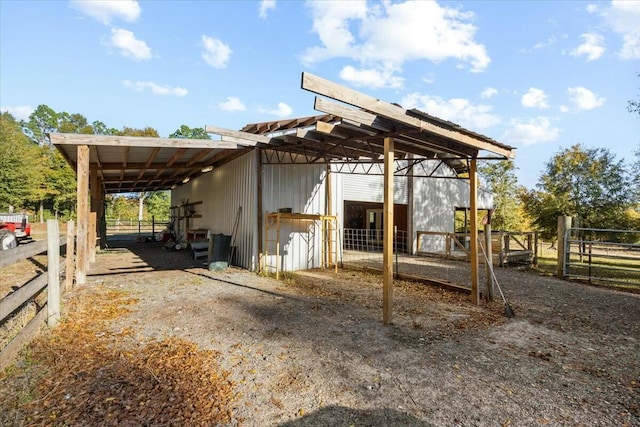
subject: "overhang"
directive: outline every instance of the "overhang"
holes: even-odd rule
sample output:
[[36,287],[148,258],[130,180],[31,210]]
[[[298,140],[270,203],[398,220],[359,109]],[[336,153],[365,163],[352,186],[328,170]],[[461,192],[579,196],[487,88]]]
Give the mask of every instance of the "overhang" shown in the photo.
[[167,190],[224,164],[257,147],[268,150],[265,158],[268,163],[304,162],[309,163],[374,163],[383,161],[384,138],[394,138],[395,159],[437,159],[447,164],[461,174],[467,171],[471,159],[512,159],[515,154],[514,148],[500,143],[488,137],[415,109],[405,109],[399,105],[385,102],[308,73],[302,73],[302,88],[317,94],[313,107],[323,114],[306,117],[249,124],[237,131],[207,125],[205,130],[217,139],[205,140],[70,134],[50,134],[51,141],[75,169],[77,161],[77,147],[84,145],[90,147],[90,169],[96,171],[106,193],[116,193]]

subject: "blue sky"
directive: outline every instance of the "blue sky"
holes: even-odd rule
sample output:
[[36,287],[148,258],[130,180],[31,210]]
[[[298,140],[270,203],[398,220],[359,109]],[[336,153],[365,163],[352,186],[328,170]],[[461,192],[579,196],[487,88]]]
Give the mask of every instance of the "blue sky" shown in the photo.
[[626,111],[628,100],[640,98],[640,1],[589,2],[569,1],[376,2],[218,1],[0,1],[0,107],[22,120],[39,104],[47,104],[55,110],[82,114],[90,121],[99,120],[111,127],[155,127],[163,137],[185,124],[191,127],[218,126],[237,130],[247,123],[318,114],[313,109],[313,94],[300,89],[300,72],[307,71],[406,108],[417,108],[516,147],[519,183],[532,189],[547,162],[555,153],[576,143],[609,149],[620,158],[633,160],[633,152],[640,147],[640,118]]

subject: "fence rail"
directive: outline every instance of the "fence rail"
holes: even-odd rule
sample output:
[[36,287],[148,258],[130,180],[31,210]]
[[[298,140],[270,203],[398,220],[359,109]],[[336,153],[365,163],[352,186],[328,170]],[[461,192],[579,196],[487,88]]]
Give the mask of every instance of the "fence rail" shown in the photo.
[[[563,273],[565,277],[596,283],[614,283],[626,285],[640,285],[640,243],[627,243],[631,241],[640,242],[640,231],[632,230],[621,230],[578,228],[568,228],[565,232],[565,241],[563,261]],[[624,236],[624,241],[610,241],[615,236]]]
[[[536,232],[509,232],[499,231],[491,233],[491,245],[492,263],[501,267],[517,264],[537,264],[537,247],[538,237]],[[470,233],[455,233],[428,231],[417,231],[417,255],[441,257],[447,259],[470,259]],[[483,233],[479,232],[479,240],[484,241]]]
[[136,234],[154,234],[163,230],[168,225],[169,221],[168,219],[161,220],[157,220],[153,216],[151,220],[123,219],[106,219],[106,225],[107,235]]
[[[65,288],[69,285],[74,273],[72,260],[74,251],[73,236],[74,228],[71,220],[67,227],[67,241],[60,241],[58,220],[47,220],[47,240],[43,242],[36,242],[5,251],[0,251],[0,269],[20,261],[47,252],[47,272],[32,279],[15,291],[0,300],[0,325],[4,325],[39,296],[47,288],[46,301],[32,317],[0,352],[0,370],[2,370],[12,362],[24,344],[34,337],[42,324],[46,323],[51,327],[55,326],[60,318],[60,298],[61,294],[60,277],[62,273],[66,274]],[[60,250],[61,246],[66,246],[66,266],[61,266],[60,259]]]

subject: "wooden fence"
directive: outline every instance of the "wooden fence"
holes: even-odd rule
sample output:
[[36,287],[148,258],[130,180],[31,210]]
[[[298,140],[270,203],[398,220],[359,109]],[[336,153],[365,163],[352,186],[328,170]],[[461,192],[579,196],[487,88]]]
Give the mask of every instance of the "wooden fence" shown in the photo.
[[[66,270],[64,285],[65,290],[72,286],[74,274],[74,224],[72,220],[67,223],[67,233],[65,242],[60,242],[59,225],[57,220],[47,220],[47,240],[19,246],[15,249],[0,251],[0,269],[42,253],[47,252],[47,272],[34,278],[4,298],[0,302],[0,325],[4,324],[13,316],[17,314],[46,289],[46,303],[41,306],[34,316],[6,346],[0,350],[0,371],[11,364],[25,343],[29,342],[37,333],[39,329],[45,322],[50,327],[56,326],[60,319],[61,308],[60,304],[61,294],[60,277]],[[66,246],[65,264],[61,265],[60,246]]]
[[[537,264],[537,242],[538,238],[536,232],[492,232],[491,237],[491,244],[492,264],[498,266],[506,266],[516,264]],[[447,259],[470,259],[470,233],[454,233],[427,231],[417,231],[417,255],[423,255],[441,257]],[[479,232],[479,240],[484,242],[484,237]]]

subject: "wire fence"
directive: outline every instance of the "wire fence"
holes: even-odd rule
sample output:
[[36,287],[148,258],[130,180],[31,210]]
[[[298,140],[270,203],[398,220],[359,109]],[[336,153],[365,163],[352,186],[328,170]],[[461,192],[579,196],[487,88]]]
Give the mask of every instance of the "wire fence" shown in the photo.
[[566,277],[587,281],[591,283],[616,283],[630,285],[640,285],[640,242],[640,231],[632,230],[612,230],[602,229],[572,228],[567,231],[564,259],[564,272]]

